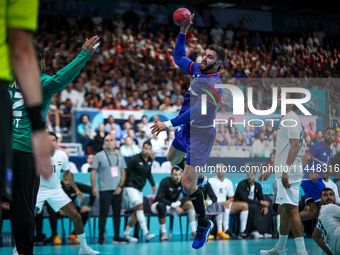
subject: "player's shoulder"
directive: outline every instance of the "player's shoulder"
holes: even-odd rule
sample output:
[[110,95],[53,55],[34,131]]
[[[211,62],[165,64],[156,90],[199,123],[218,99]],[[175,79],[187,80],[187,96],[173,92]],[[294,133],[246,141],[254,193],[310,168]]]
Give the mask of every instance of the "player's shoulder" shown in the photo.
[[68,157],[66,153],[67,152],[65,152],[62,150],[56,149],[55,152],[54,157],[62,157],[64,159],[68,159]]
[[328,205],[323,205],[321,208],[321,212],[324,213],[326,213],[332,211],[332,212],[337,209],[339,208],[339,206],[335,204],[326,204]]

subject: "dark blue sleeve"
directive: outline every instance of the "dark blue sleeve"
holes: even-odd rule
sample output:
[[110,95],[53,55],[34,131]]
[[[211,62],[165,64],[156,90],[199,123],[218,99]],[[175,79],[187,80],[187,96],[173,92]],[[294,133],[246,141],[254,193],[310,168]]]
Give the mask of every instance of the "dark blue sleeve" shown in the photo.
[[[172,125],[175,127],[175,126],[179,126],[183,124],[190,123],[190,121],[195,119],[200,116],[201,116],[201,100],[197,100],[194,106],[190,108],[184,112],[179,116],[178,116],[171,120]],[[208,108],[214,105],[208,103],[207,105],[207,109]]]
[[175,46],[174,53],[174,60],[176,64],[177,65],[185,72],[192,75],[191,66],[194,62],[186,56],[185,45],[186,35],[180,33],[178,36]]
[[313,158],[317,156],[319,152],[320,148],[320,147],[319,143],[315,143],[317,144],[313,144],[306,153],[307,153]]

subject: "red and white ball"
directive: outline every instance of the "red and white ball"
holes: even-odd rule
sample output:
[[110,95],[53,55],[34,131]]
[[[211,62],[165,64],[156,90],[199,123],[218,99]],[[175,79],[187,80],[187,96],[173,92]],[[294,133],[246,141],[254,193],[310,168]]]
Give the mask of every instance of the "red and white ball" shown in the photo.
[[176,25],[177,24],[179,26],[183,26],[188,25],[191,21],[191,12],[186,8],[180,8],[176,10],[173,15],[173,19]]

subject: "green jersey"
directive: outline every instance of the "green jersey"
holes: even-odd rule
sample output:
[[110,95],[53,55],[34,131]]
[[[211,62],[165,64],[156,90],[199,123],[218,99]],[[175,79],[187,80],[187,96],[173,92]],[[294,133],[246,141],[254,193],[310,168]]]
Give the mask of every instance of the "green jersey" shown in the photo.
[[[50,103],[54,94],[60,92],[72,82],[92,55],[92,54],[87,51],[82,49],[78,56],[70,63],[62,69],[57,72],[53,77],[42,73],[40,77],[42,88],[43,101],[42,106],[44,113],[44,117],[46,118]],[[9,85],[9,92],[12,99],[13,119],[13,140],[12,149],[28,152],[32,152],[31,141],[31,137],[32,129],[22,94],[16,81]]]

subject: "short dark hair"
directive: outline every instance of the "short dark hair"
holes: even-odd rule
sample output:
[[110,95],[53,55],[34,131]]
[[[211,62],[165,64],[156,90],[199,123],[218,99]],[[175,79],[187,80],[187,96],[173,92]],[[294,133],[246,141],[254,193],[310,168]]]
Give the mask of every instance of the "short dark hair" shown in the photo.
[[150,139],[148,140],[143,143],[143,147],[141,148],[144,148],[146,144],[147,145],[148,145],[152,147],[152,145]]
[[[327,127],[326,129],[325,127],[324,133],[325,133],[329,130],[333,130],[336,134],[336,130],[332,127]],[[318,131],[319,131],[319,130],[318,129]]]
[[44,60],[45,58],[43,49],[38,46],[35,46],[36,53],[38,61],[40,62]]
[[322,192],[327,191],[332,191],[335,196],[335,192],[331,189],[329,188],[325,188],[323,189],[322,189],[320,193],[320,198],[322,196]]
[[226,56],[225,50],[221,47],[214,44],[212,44],[208,46],[208,49],[216,52],[217,56],[217,60],[223,62],[225,60]]
[[54,136],[57,141],[57,135],[53,132],[49,131],[48,134],[50,136]]
[[174,166],[171,170],[171,174],[173,174],[174,171],[179,171],[180,169],[180,171],[182,170],[178,167]]

